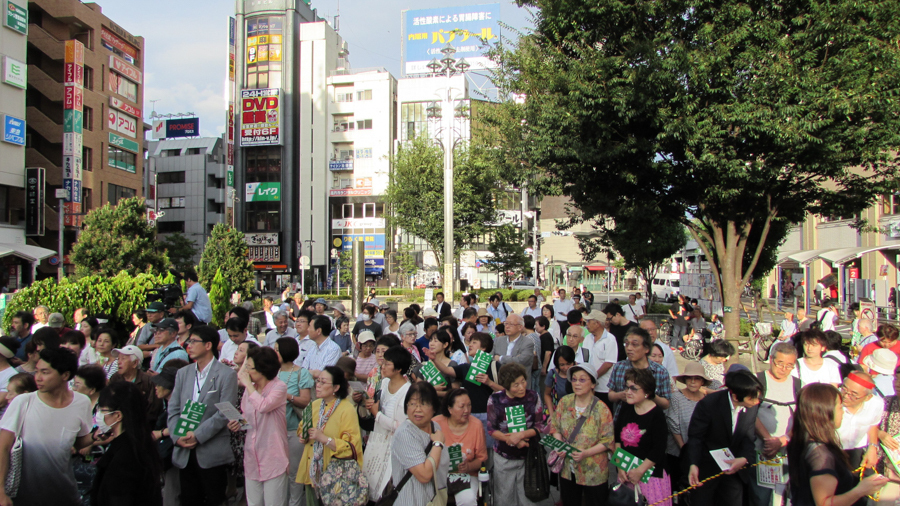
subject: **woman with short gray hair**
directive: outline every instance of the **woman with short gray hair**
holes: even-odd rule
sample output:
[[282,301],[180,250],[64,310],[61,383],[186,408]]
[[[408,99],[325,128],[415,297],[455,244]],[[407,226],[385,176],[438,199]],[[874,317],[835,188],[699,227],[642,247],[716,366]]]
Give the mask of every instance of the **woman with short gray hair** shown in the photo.
[[414,345],[417,338],[417,332],[415,326],[408,322],[406,322],[399,326],[399,333],[401,340],[401,344],[403,348],[410,352],[414,359],[414,366],[422,362],[422,361],[418,348]]

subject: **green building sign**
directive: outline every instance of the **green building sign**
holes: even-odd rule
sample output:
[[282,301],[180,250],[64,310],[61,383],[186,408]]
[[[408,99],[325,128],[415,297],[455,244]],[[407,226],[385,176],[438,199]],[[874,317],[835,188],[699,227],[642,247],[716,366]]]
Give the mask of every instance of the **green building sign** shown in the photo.
[[6,0],[6,15],[4,25],[22,34],[27,34],[28,28],[28,13],[27,8],[19,5],[10,0]]
[[280,201],[280,182],[264,182],[262,183],[246,183],[246,202]]

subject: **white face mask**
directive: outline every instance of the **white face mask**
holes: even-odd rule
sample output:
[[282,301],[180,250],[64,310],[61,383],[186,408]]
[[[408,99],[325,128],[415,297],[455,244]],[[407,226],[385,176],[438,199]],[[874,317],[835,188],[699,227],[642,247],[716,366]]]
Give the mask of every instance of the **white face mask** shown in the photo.
[[362,320],[365,321],[369,321],[371,318],[369,314],[367,313],[366,313],[362,315]]
[[[97,428],[97,434],[103,435],[111,432],[114,425],[118,424],[122,420],[118,420],[111,425],[107,425],[105,422],[105,417],[102,411],[98,411],[94,416],[94,424]],[[117,411],[111,411],[106,414],[111,414]]]

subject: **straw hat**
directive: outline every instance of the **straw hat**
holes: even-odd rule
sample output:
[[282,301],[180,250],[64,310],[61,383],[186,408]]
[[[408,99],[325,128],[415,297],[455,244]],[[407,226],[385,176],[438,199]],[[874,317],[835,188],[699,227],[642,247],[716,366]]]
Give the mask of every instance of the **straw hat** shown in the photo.
[[707,386],[711,383],[711,379],[709,379],[704,368],[699,362],[691,361],[685,367],[684,372],[680,375],[675,377],[676,381],[686,384],[687,377],[700,377],[705,381],[703,386]]
[[490,316],[487,311],[486,308],[479,308],[477,312],[477,317],[479,318],[485,316],[489,317]]
[[897,365],[898,357],[895,353],[888,349],[880,348],[865,358],[863,362],[869,369],[879,374],[889,375],[893,375]]

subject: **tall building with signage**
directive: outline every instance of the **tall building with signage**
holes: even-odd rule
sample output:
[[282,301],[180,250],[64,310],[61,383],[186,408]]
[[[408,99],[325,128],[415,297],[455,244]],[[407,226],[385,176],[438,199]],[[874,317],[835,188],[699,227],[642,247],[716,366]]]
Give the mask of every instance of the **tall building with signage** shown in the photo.
[[155,200],[147,200],[153,205],[158,231],[161,236],[172,233],[180,233],[193,242],[198,252],[193,261],[198,263],[207,238],[215,224],[224,222],[227,194],[225,188],[225,143],[223,138],[209,137],[196,137],[185,139],[175,138],[149,142],[148,150],[148,165],[149,185],[145,194],[155,196]]
[[331,117],[331,127],[328,135],[331,146],[331,154],[328,165],[331,176],[329,195],[332,231],[331,249],[348,251],[354,241],[363,241],[365,245],[365,271],[368,279],[376,280],[385,277],[385,255],[390,243],[386,238],[383,197],[388,185],[390,170],[390,158],[394,153],[396,136],[397,81],[386,69],[336,69],[328,79],[329,110]]
[[25,170],[26,92],[27,75],[26,54],[28,27],[27,1],[23,0],[9,0],[3,3],[4,11],[0,31],[0,116],[3,132],[0,142],[0,286],[12,291],[33,281],[35,267],[41,260],[53,256],[53,251],[38,247],[31,237],[43,232],[43,194],[41,187],[45,175],[45,171],[33,170],[27,175]]
[[234,139],[233,155],[227,156],[234,166],[235,222],[251,246],[251,257],[260,279],[265,279],[268,287],[281,286],[300,279],[298,260],[301,255],[309,256],[311,268],[304,277],[310,285],[324,285],[331,241],[328,207],[328,192],[331,180],[328,165],[332,149],[326,131],[331,122],[328,112],[328,77],[346,56],[346,47],[339,35],[302,0],[238,0],[233,31],[234,76],[232,112],[228,123],[234,125],[228,137]]
[[[67,256],[85,213],[109,203],[115,205],[120,199],[142,195],[143,158],[141,145],[144,129],[142,120],[144,45],[143,38],[135,36],[103,15],[100,5],[72,0],[33,0],[28,3],[28,72],[26,110],[25,160],[28,167],[43,167],[46,171],[46,235],[36,238],[41,245],[54,250],[58,248],[58,204],[54,194],[56,189],[67,189],[65,207],[65,252]],[[45,261],[39,268],[47,274],[55,273],[56,267]]]

